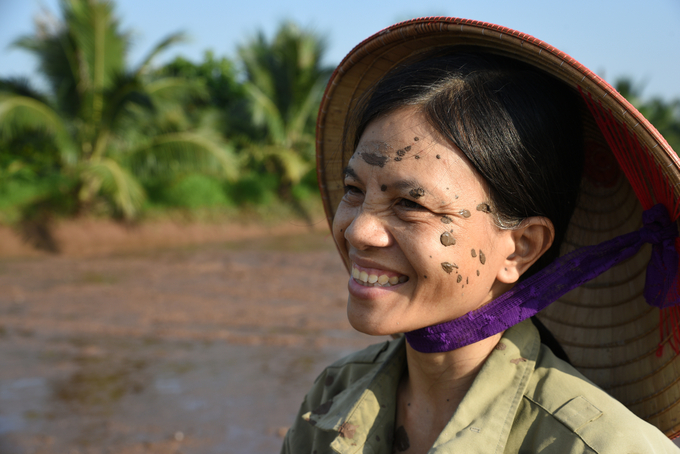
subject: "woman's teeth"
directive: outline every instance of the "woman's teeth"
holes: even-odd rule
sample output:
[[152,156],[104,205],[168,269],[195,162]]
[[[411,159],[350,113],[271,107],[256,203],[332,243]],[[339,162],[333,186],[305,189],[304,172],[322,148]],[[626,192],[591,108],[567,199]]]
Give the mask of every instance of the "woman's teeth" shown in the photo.
[[406,276],[388,276],[385,274],[380,275],[374,274],[369,274],[365,271],[361,271],[354,266],[352,269],[352,276],[356,281],[365,286],[380,287],[389,287],[396,284],[406,282],[409,278]]

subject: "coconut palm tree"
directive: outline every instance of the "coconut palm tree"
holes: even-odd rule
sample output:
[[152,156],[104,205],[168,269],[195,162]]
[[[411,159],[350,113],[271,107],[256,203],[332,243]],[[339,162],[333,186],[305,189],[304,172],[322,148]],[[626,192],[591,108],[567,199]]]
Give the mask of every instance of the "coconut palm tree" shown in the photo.
[[178,101],[187,96],[205,96],[205,88],[198,82],[190,83],[182,78],[153,76],[149,66],[158,54],[185,38],[181,33],[172,34],[152,48],[144,60],[136,67],[128,66],[126,60],[130,40],[128,34],[121,32],[111,2],[103,0],[62,0],[61,7],[62,20],[47,18],[37,22],[37,34],[17,39],[13,45],[32,53],[38,58],[40,70],[48,81],[49,93],[40,93],[19,80],[0,80],[0,134],[5,141],[37,131],[48,134],[58,150],[59,170],[69,176],[74,183],[72,194],[78,213],[88,212],[97,203],[105,200],[122,218],[131,219],[137,216],[145,198],[145,193],[138,179],[140,175],[156,172],[166,172],[189,167],[217,169],[226,176],[236,176],[236,161],[231,149],[211,128],[169,120],[177,115]]
[[314,122],[323,91],[332,70],[322,65],[322,60],[325,49],[325,41],[314,33],[300,28],[291,22],[283,22],[271,41],[261,32],[239,47],[238,53],[245,72],[244,90],[250,102],[253,120],[265,133],[266,141],[254,145],[249,150],[253,158],[281,176],[280,195],[288,199],[290,187],[299,182],[302,177],[312,166],[314,151]]

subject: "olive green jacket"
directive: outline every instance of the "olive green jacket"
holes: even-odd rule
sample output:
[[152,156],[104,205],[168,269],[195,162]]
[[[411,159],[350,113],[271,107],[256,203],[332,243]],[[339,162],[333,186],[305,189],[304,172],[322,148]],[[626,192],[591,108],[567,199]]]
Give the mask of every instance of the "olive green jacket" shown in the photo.
[[[506,331],[498,345],[488,358],[454,415],[430,449],[430,453],[609,453],[680,453],[679,449],[657,429],[637,417],[621,404],[590,382],[571,366],[555,357],[549,349],[540,343],[539,333],[529,320]],[[371,346],[334,363],[321,374],[305,398],[295,422],[285,437],[281,453],[391,453],[395,419],[397,385],[406,366],[404,338]]]

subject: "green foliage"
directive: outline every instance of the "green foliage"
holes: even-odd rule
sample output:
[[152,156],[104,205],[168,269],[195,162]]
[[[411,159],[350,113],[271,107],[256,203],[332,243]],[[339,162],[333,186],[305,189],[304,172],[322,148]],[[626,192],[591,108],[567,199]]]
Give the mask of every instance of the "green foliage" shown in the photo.
[[185,37],[180,33],[172,34],[151,48],[141,64],[132,68],[126,63],[131,41],[129,33],[122,30],[114,11],[114,3],[106,0],[61,0],[60,19],[38,19],[35,34],[18,38],[13,45],[37,57],[40,71],[48,83],[46,93],[36,89],[24,78],[0,79],[0,222],[20,223],[35,231],[46,248],[57,250],[45,224],[56,215],[99,214],[130,220],[136,218],[144,207],[163,207],[187,210],[217,209],[238,206],[252,213],[254,207],[279,207],[281,200],[306,219],[306,202],[317,191],[314,168],[314,122],[320,100],[331,70],[321,65],[325,43],[319,36],[292,23],[283,22],[271,40],[259,33],[238,48],[238,58],[217,57],[209,50],[197,64],[180,57],[157,69],[151,66],[156,56]]
[[230,196],[239,206],[250,205],[254,205],[267,206],[272,204],[276,198],[276,189],[279,183],[279,179],[276,174],[251,172],[242,177],[235,183],[226,185],[226,191]]
[[248,150],[251,160],[263,165],[271,172],[281,174],[281,185],[289,187],[299,182],[301,178],[312,165],[314,154],[314,124],[319,103],[331,71],[321,65],[325,42],[312,32],[301,29],[291,22],[284,22],[270,42],[261,32],[239,47],[239,53],[245,72],[244,90],[249,100],[254,124],[264,129],[267,139],[264,144],[258,144]]
[[250,120],[250,115],[243,85],[238,80],[239,76],[236,63],[226,57],[216,58],[211,51],[206,51],[202,62],[194,63],[180,56],[171,62],[157,70],[157,75],[176,77],[186,80],[199,81],[206,87],[206,97],[199,99],[193,99],[183,103],[183,110],[191,116],[211,110],[213,116],[218,116],[214,128],[225,137],[229,137],[231,141],[242,146],[249,143],[258,137],[258,131]]
[[205,175],[197,174],[189,174],[179,179],[169,186],[164,195],[165,203],[169,206],[191,209],[206,208],[212,208],[231,205],[230,201],[227,197],[224,190],[223,185],[219,180]]
[[634,84],[630,78],[619,78],[615,84],[615,88],[652,123],[666,140],[676,153],[680,152],[680,99],[666,101],[658,97],[647,100],[643,100],[642,96],[643,86]]
[[[0,80],[0,145],[11,146],[23,142],[26,147],[37,147],[48,142],[56,154],[52,160],[57,171],[75,178],[77,190],[71,194],[75,198],[79,213],[91,212],[102,203],[108,203],[113,213],[127,219],[135,218],[147,197],[139,181],[140,176],[180,169],[208,169],[230,179],[238,173],[238,163],[232,150],[221,136],[205,125],[201,113],[189,119],[181,108],[187,99],[200,99],[208,94],[203,82],[150,74],[149,67],[155,56],[173,44],[184,39],[182,34],[172,34],[156,45],[137,68],[128,68],[125,64],[129,41],[128,34],[121,32],[113,11],[113,3],[103,0],[64,0],[61,4],[62,22],[53,26],[49,21],[38,22],[38,33],[18,39],[15,45],[36,55],[52,90],[47,94],[37,93],[20,80]],[[35,133],[44,135],[39,145],[25,138]]]

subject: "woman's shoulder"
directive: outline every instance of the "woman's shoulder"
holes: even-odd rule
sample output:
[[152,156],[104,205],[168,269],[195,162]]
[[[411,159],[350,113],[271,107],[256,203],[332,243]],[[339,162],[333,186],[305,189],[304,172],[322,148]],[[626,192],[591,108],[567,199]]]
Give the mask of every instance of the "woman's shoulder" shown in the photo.
[[516,419],[517,424],[530,426],[527,440],[545,440],[540,434],[548,431],[559,435],[552,440],[557,452],[563,452],[558,446],[565,446],[558,439],[573,439],[575,444],[580,446],[581,452],[608,453],[634,452],[657,453],[676,453],[680,451],[666,436],[653,426],[638,417],[622,404],[590,381],[569,364],[555,357],[549,349],[542,345],[535,369],[524,395],[524,404]]
[[314,447],[324,446],[326,450],[340,433],[336,430],[330,430],[322,419],[330,414],[330,410],[334,409],[332,413],[347,411],[373,379],[386,365],[388,369],[399,368],[392,360],[403,361],[404,339],[398,339],[373,345],[340,359],[324,369],[316,379],[312,387],[305,397],[292,426],[286,436],[281,453],[313,452]]

